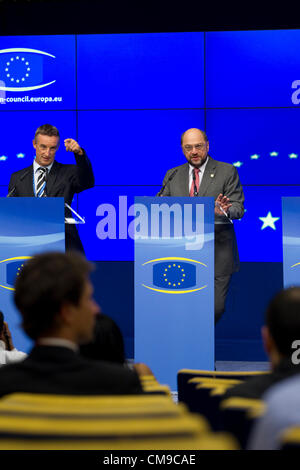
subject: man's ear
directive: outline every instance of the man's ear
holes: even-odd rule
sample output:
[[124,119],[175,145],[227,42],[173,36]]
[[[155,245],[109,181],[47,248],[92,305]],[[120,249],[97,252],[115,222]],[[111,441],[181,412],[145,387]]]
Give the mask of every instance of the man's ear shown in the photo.
[[67,302],[65,302],[62,306],[60,310],[59,316],[61,320],[64,325],[68,325],[72,323],[73,311],[73,306],[71,303]]
[[268,357],[273,350],[273,348],[274,342],[269,330],[269,329],[265,324],[261,329],[261,333],[263,344],[265,351],[268,355]]
[[36,142],[34,138],[32,142],[34,149],[36,149]]

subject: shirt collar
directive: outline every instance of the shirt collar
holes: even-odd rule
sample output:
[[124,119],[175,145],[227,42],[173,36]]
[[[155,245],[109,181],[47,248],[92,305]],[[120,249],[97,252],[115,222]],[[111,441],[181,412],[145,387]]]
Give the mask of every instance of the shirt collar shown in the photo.
[[[206,160],[202,166],[201,164],[201,167],[199,169],[202,174],[204,173],[205,169],[209,159],[209,156],[207,156]],[[189,165],[189,174],[191,177],[194,168],[195,167],[190,164]]]
[[[36,162],[36,159],[34,159],[33,164],[33,168],[34,174],[35,174],[37,170],[42,166],[40,165]],[[49,173],[53,165],[54,161],[51,164],[46,167],[42,167],[45,168],[49,169],[48,170],[48,174]]]
[[37,341],[37,345],[48,346],[52,346],[65,347],[74,351],[74,352],[78,352],[79,348],[78,345],[71,341],[63,338],[49,337],[44,337],[46,338],[41,338]]

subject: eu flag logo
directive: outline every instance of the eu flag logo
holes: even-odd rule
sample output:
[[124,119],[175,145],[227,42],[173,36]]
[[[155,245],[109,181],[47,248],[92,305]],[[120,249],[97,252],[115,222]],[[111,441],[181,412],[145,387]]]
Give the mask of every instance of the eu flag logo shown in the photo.
[[43,72],[45,57],[50,57],[55,59],[55,56],[46,52],[33,49],[21,48],[13,48],[9,49],[4,49],[0,50],[0,79],[4,82],[5,86],[1,86],[0,90],[17,92],[30,91],[45,87],[55,82],[57,80],[53,80],[47,83],[43,83]]
[[6,281],[7,285],[14,286],[14,285],[16,278],[24,264],[24,260],[22,261],[17,261],[8,263],[6,267]]
[[9,86],[21,87],[24,86],[33,86],[41,83],[43,79],[42,70],[43,60],[42,56],[38,55],[22,53],[13,53],[9,54],[0,55],[0,67],[1,79]]
[[173,261],[171,262],[164,262],[158,263],[153,266],[153,285],[164,288],[171,289],[183,289],[193,287],[196,285],[196,269],[195,265],[189,263],[183,262],[177,262]]
[[166,257],[149,260],[142,265],[145,266],[145,282],[142,286],[152,291],[167,294],[187,294],[205,289],[207,286],[207,272],[208,266],[204,263],[200,261],[181,257]]

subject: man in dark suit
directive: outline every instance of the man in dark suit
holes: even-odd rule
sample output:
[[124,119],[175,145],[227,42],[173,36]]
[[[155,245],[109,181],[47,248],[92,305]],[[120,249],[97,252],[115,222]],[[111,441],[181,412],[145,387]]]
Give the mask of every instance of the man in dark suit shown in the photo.
[[[15,197],[64,197],[65,202],[70,206],[73,200],[74,194],[94,186],[94,177],[91,164],[85,152],[74,139],[65,139],[64,143],[66,150],[74,153],[76,165],[61,164],[55,160],[55,156],[58,149],[60,140],[59,131],[52,125],[46,124],[39,127],[36,131],[33,146],[36,152],[35,160],[31,166],[23,169],[12,174],[9,185],[8,195]],[[66,246],[66,250],[77,250],[83,252],[83,247],[76,228],[74,224],[66,224],[66,231],[65,236]],[[70,218],[72,214],[66,206],[65,212],[65,216]]]
[[209,143],[205,132],[198,129],[192,128],[183,133],[181,140],[181,144],[187,163],[171,169],[167,172],[163,181],[162,189],[159,195],[176,197],[185,196],[214,197],[215,201],[215,323],[219,320],[225,309],[225,302],[232,273],[239,270],[239,260],[235,232],[231,219],[240,219],[244,213],[244,196],[243,191],[236,168],[229,164],[214,160],[208,155]]
[[23,328],[29,337],[35,341],[35,345],[26,359],[21,362],[4,366],[0,370],[0,397],[16,392],[81,395],[124,394],[138,394],[143,392],[136,373],[120,365],[86,359],[80,356],[78,349],[79,345],[92,340],[96,315],[100,310],[93,298],[93,288],[87,276],[92,266],[78,253],[51,253],[39,254],[27,262],[22,269],[16,280],[14,297],[15,303],[21,314]]
[[238,397],[260,399],[268,389],[277,383],[282,381],[292,376],[300,373],[299,347],[300,335],[300,287],[291,287],[282,290],[274,296],[267,308],[265,318],[265,324],[262,328],[262,339],[265,349],[270,361],[270,373],[263,374],[250,378],[239,384],[227,390],[223,398]]

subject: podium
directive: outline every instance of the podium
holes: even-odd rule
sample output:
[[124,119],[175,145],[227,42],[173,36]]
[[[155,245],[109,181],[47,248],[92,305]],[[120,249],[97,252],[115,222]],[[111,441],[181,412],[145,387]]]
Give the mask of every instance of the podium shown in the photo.
[[300,286],[300,197],[282,197],[282,215],[283,249],[283,269],[284,287],[296,286]]
[[12,333],[13,343],[17,349],[27,352],[32,343],[23,332],[21,326],[21,318],[14,305],[13,301],[14,281],[24,262],[32,256],[38,253],[48,251],[65,251],[64,199],[65,198],[35,198],[31,197],[17,198],[0,198],[0,307]]
[[144,362],[149,366],[160,383],[168,384],[172,390],[177,390],[177,371],[182,368],[214,370],[214,198],[171,197],[163,198],[136,197],[134,207],[135,269],[135,343],[135,362]]

